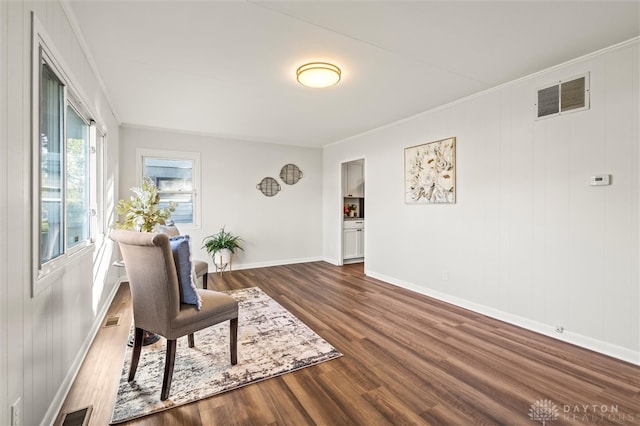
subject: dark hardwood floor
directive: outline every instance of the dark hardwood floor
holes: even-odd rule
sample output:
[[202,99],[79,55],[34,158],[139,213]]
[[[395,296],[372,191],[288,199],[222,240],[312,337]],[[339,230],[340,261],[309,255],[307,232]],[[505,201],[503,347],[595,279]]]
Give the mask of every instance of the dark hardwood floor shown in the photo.
[[[362,263],[338,267],[322,262],[317,262],[209,275],[209,289],[221,290],[258,286],[343,353],[343,357],[128,423],[138,425],[363,425],[404,424],[462,425],[471,424],[506,425],[542,424],[541,418],[530,418],[530,410],[537,401],[549,400],[557,406],[557,417],[546,420],[549,426],[568,424],[640,424],[640,367],[561,342],[364,276]],[[129,290],[126,284],[120,288],[108,315],[121,315],[120,325],[100,330],[60,413],[93,405],[92,425],[108,424],[119,377],[131,315]]]

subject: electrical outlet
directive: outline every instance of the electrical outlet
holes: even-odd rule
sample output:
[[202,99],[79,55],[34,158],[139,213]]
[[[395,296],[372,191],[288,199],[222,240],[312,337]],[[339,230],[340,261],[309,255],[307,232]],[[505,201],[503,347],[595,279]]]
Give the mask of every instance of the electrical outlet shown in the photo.
[[21,426],[22,424],[22,404],[20,396],[11,407],[11,426]]
[[558,333],[563,333],[564,331],[564,327],[560,325],[558,325],[555,327],[555,331]]
[[447,270],[443,270],[442,273],[442,281],[448,281],[449,279],[449,271]]

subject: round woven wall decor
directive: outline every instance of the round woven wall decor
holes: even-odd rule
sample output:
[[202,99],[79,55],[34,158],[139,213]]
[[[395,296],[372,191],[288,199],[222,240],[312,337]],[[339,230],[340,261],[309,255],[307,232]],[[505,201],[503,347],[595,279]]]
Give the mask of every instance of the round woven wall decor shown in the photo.
[[270,197],[275,196],[279,192],[281,188],[278,182],[274,178],[270,177],[266,177],[256,186],[265,196]]
[[285,184],[291,185],[296,184],[303,176],[303,174],[299,167],[293,164],[287,164],[281,168],[280,177]]

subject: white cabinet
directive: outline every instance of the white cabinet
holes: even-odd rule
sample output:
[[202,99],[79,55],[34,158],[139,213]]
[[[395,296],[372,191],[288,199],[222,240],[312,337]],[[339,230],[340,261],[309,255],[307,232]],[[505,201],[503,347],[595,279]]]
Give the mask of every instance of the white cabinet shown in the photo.
[[364,197],[364,160],[357,160],[343,164],[343,194],[345,197],[360,198]]
[[362,257],[362,255],[358,256],[359,242],[359,238],[360,234],[362,234],[361,230],[355,229],[344,229],[343,250],[343,259],[349,259]]
[[349,259],[364,258],[364,220],[357,220],[355,221],[344,221],[343,250],[343,259]]

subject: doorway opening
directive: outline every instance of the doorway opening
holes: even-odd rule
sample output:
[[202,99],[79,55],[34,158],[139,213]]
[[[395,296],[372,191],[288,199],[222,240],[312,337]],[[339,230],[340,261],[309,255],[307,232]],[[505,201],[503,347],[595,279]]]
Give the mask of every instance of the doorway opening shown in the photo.
[[342,226],[342,262],[343,264],[364,262],[365,255],[364,251],[365,231],[365,160],[363,158],[342,163],[341,173],[342,191],[342,210],[343,215]]

